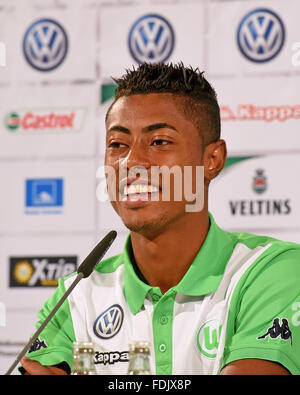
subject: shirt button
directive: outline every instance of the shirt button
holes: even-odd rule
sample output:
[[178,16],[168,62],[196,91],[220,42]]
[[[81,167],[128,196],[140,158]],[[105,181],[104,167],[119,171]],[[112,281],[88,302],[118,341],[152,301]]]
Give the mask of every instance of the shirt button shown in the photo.
[[159,322],[161,322],[159,323],[163,325],[167,324],[168,320],[167,316],[161,316]]
[[155,293],[152,297],[152,299],[155,303],[156,302],[161,298],[157,295]]
[[159,345],[159,351],[163,353],[166,351],[166,345],[163,343]]

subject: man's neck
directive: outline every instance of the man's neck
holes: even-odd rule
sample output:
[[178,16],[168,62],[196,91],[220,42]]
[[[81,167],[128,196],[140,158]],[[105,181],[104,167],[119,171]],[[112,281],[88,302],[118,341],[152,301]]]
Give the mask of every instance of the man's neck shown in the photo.
[[189,268],[195,258],[206,238],[209,228],[209,219],[208,212],[202,212],[197,215],[192,215],[182,219],[154,237],[148,238],[135,232],[131,232],[131,239],[134,257],[139,269],[149,285],[160,287],[162,293],[164,293],[169,289],[179,283]]

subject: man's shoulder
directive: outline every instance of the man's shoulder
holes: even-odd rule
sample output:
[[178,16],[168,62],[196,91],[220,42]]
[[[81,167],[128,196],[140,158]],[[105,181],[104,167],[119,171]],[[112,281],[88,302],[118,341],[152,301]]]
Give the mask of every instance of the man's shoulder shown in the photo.
[[[241,283],[247,286],[257,284],[261,284],[261,289],[265,289],[267,287],[278,287],[278,283],[285,284],[285,289],[290,287],[294,290],[300,276],[300,244],[294,242],[281,240],[273,237],[244,232],[234,232],[235,242],[236,246],[241,244],[254,253],[256,251],[261,251],[248,267]],[[245,259],[247,252],[246,250],[242,259]],[[249,257],[253,254],[249,253]]]
[[230,261],[236,262],[237,269],[243,264],[245,268],[243,279],[254,281],[258,276],[261,278],[268,276],[281,281],[288,276],[294,278],[300,275],[300,244],[294,242],[281,240],[270,236],[260,235],[254,233],[242,232],[228,232],[233,240],[233,248]]
[[300,244],[291,241],[287,241],[270,236],[246,232],[227,232],[232,235],[235,245],[239,244],[239,243],[243,244],[247,247],[252,250],[258,247],[264,247],[268,246],[271,248],[266,249],[265,255],[269,255],[271,254],[273,255],[277,253],[280,254],[287,252],[291,255],[295,254],[295,256],[299,258],[300,250]]
[[[231,250],[231,254],[229,254],[229,261],[234,255],[238,259],[245,260],[247,256],[250,257],[256,252],[260,251],[263,257],[271,257],[276,255],[285,253],[291,256],[296,256],[299,260],[300,248],[300,244],[298,243],[277,238],[269,235],[242,231],[230,231],[220,227],[215,223],[216,230],[218,228],[222,243],[225,247],[229,246],[228,250]],[[211,215],[211,220],[214,220]]]

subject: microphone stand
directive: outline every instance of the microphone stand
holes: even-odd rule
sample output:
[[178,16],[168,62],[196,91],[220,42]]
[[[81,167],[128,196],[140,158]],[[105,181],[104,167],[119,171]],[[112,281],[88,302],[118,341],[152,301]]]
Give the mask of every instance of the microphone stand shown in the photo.
[[74,288],[84,276],[83,272],[78,272],[77,276],[73,282],[50,313],[42,324],[30,339],[19,354],[14,362],[5,374],[6,375],[10,375],[15,368],[17,366],[21,359],[26,353],[30,347],[35,341],[46,326],[67,298]]
[[50,313],[19,354],[14,362],[5,374],[6,375],[10,375],[11,373],[20,361],[30,347],[38,337],[45,327],[53,317],[57,311],[72,291],[82,278],[88,277],[92,272],[95,266],[103,257],[113,242],[117,235],[117,231],[110,231],[92,251],[80,265],[77,271],[77,276],[73,282]]

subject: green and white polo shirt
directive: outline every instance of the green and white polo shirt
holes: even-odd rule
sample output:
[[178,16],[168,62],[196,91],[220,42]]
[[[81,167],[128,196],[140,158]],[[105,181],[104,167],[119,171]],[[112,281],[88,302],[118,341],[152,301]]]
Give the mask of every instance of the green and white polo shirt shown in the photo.
[[[126,374],[128,366],[128,345],[130,341],[149,341],[151,345],[151,368],[153,374],[218,374],[224,365],[232,361],[247,358],[256,358],[279,362],[293,374],[300,374],[300,245],[245,233],[232,233],[220,229],[210,214],[211,225],[206,239],[194,261],[180,283],[163,294],[158,287],[151,287],[139,279],[130,261],[130,235],[127,240],[123,253],[102,261],[89,278],[82,280],[40,336],[28,356],[44,365],[54,365],[64,361],[72,366],[72,341],[93,341],[95,348],[95,363],[98,374]],[[44,305],[39,315],[40,324],[74,279],[72,275],[60,281],[55,293]]]

